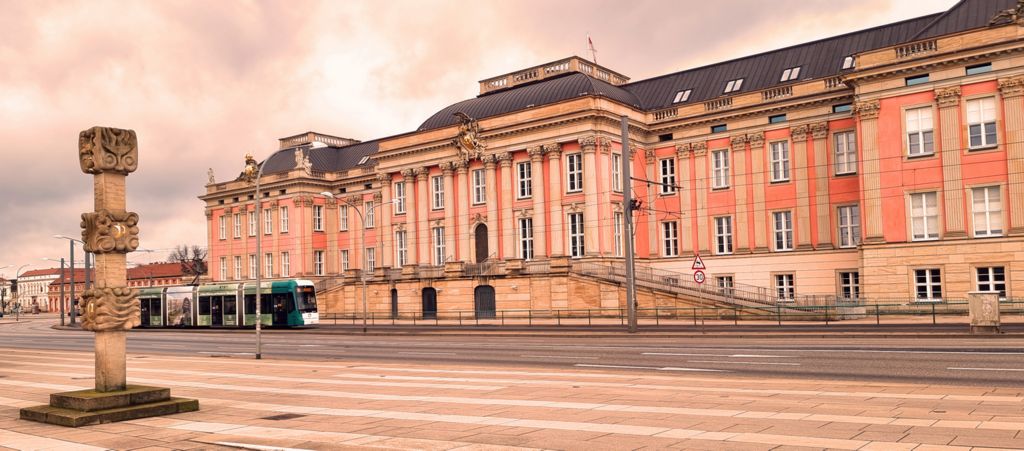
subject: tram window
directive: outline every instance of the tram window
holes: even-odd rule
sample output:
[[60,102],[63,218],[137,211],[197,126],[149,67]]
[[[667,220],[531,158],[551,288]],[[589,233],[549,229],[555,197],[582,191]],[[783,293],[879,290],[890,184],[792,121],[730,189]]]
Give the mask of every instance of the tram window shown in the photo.
[[296,310],[295,302],[294,301],[293,297],[290,293],[284,297],[286,298],[285,302],[285,311],[288,312],[292,312]]
[[256,309],[255,294],[249,295],[249,294],[244,295],[245,308],[245,312],[248,314],[255,314]]
[[162,311],[162,306],[161,302],[157,299],[152,299],[151,307],[151,311],[150,312],[151,316],[160,316]]
[[301,312],[313,312],[317,311],[316,305],[316,301],[313,287],[300,287],[297,297],[297,304]]
[[199,298],[198,313],[200,315],[210,315],[210,310],[211,298],[207,297]]
[[268,314],[272,312],[272,304],[270,296],[265,296],[261,295],[261,314]]
[[225,315],[236,315],[236,301],[234,297],[224,297],[224,305],[223,309]]

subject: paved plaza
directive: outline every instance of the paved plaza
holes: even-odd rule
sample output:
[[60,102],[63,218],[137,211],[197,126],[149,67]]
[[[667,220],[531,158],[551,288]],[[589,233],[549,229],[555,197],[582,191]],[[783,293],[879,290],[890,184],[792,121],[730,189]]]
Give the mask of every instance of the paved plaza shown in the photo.
[[402,365],[365,360],[323,362],[129,354],[129,382],[170,387],[176,395],[200,399],[200,412],[72,429],[18,420],[18,408],[47,403],[49,393],[92,387],[93,356],[86,352],[0,349],[0,449],[368,449],[709,449],[777,449],[916,450],[1024,449],[1024,389],[744,378],[724,373],[667,368],[656,370],[580,366],[573,369],[413,363]]

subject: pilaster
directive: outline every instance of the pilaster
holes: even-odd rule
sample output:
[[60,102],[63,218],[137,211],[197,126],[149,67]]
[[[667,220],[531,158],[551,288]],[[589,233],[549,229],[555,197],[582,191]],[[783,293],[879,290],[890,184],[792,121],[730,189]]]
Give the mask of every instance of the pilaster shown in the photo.
[[1024,235],[1024,77],[998,79],[999,88],[1003,103],[1002,107],[1004,112],[1006,136],[1004,140],[1005,144],[1008,169],[1008,180],[1007,185],[1010,223],[1008,229],[1008,234],[1014,236]]
[[[545,213],[547,210],[545,206],[545,197],[543,163],[543,148],[539,146],[535,146],[527,149],[531,164],[531,189],[533,204],[534,248],[534,256],[537,258],[543,258],[547,256],[547,239],[548,229],[545,225]],[[555,189],[553,184],[551,191]],[[552,222],[557,219],[553,217]]]
[[584,223],[586,232],[584,238],[585,256],[596,256],[600,254],[599,233],[602,221],[598,216],[597,169],[596,161],[597,141],[597,136],[586,136],[578,140],[583,153],[583,161],[584,169],[583,173],[584,191]]
[[420,265],[431,265],[432,263],[430,256],[430,232],[427,225],[427,218],[430,211],[430,205],[429,201],[430,195],[428,184],[429,171],[427,167],[421,167],[416,170],[416,190],[417,212],[416,223],[412,226],[413,234],[417,236],[418,250],[416,263]]
[[686,143],[676,146],[677,160],[677,184],[682,188],[677,191],[680,203],[680,254],[685,255],[693,252],[695,248],[693,241],[693,220],[695,215],[691,212],[692,204],[691,200],[692,188],[692,181],[690,177],[690,169],[691,143]]
[[765,186],[765,141],[763,132],[757,132],[747,135],[751,154],[751,187],[753,203],[754,253],[768,253],[766,223],[767,211],[764,192]]
[[[655,201],[659,187],[654,183],[660,183],[660,174],[657,173],[655,149],[651,148],[645,149],[637,147],[637,152],[643,152],[645,159],[646,179],[652,182],[648,184],[647,194],[645,202],[647,208],[654,209]],[[659,236],[657,228],[657,214],[653,212],[647,216],[648,238],[648,248],[650,253],[650,257],[656,257],[661,255],[661,247],[659,244]]]
[[815,184],[815,203],[816,225],[815,249],[833,249],[831,230],[831,209],[829,193],[829,169],[827,151],[828,122],[821,122],[810,125],[813,141]]
[[515,240],[512,205],[513,194],[512,155],[507,152],[497,154],[497,158],[501,173],[501,189],[499,190],[495,187],[491,188],[495,198],[500,191],[501,211],[500,215],[501,221],[501,230],[498,234],[501,244],[501,255],[498,257],[506,259],[514,257],[514,249],[513,244]]
[[471,236],[472,232],[469,225],[469,210],[471,191],[470,179],[468,169],[468,161],[464,160],[460,160],[456,162],[456,188],[460,193],[456,196],[458,200],[457,223],[458,242],[450,244],[456,247],[454,254],[458,260],[469,262],[473,257],[473,252],[471,248]]
[[381,245],[378,251],[378,258],[382,267],[389,268],[394,267],[394,236],[392,224],[393,207],[391,194],[392,186],[392,176],[389,172],[376,176],[381,188],[380,194],[381,198],[379,235],[378,240]]
[[[544,150],[548,157],[550,178],[549,191],[551,193],[550,208],[551,223],[549,228],[551,232],[550,238],[551,248],[549,253],[551,257],[566,256],[564,242],[566,238],[565,233],[566,218],[563,213],[562,200],[563,189],[561,163],[561,145],[557,143],[544,145]],[[537,190],[533,190],[535,195]]]
[[733,226],[734,248],[733,253],[749,253],[747,200],[746,167],[746,157],[745,153],[747,141],[747,135],[737,135],[731,137],[730,142],[731,151],[730,160],[733,170],[732,178],[729,182],[733,189],[735,200],[735,217]]
[[880,172],[878,138],[878,116],[881,103],[877,100],[857,102],[854,109],[859,119],[861,154],[863,156],[861,181],[863,201],[862,215],[866,224],[864,242],[870,244],[884,242],[883,227],[883,212],[881,206]]
[[695,159],[695,188],[697,196],[697,225],[696,229],[698,234],[696,246],[700,254],[708,254],[710,249],[709,222],[707,203],[708,189],[708,176],[707,165],[708,155],[706,142],[697,142],[692,145],[692,149]]
[[811,249],[810,232],[810,213],[809,204],[810,200],[808,178],[807,137],[808,125],[800,125],[790,129],[790,133],[793,145],[793,158],[795,165],[794,175],[796,191],[796,235],[796,249]]
[[[455,166],[454,162],[449,161],[440,163],[442,172],[444,188],[444,238],[447,252],[451,255],[457,255],[458,251],[457,247],[455,229],[455,216],[456,218],[455,199],[456,195],[453,177]],[[468,198],[470,194],[467,191],[463,197]]]
[[[486,222],[488,233],[488,258],[499,253],[499,247],[498,236],[500,232],[499,228],[497,211],[498,203],[496,197],[488,195],[486,204],[487,206],[487,217]],[[487,155],[482,158],[484,162],[486,184],[485,191],[497,188],[496,169],[496,159],[495,155]]]
[[419,262],[418,255],[417,219],[419,188],[416,182],[416,170],[412,169],[404,169],[401,171],[405,185],[406,207],[405,221],[407,257],[407,266],[415,265]]
[[939,108],[941,158],[943,170],[943,192],[945,227],[942,235],[944,239],[955,238],[966,238],[963,186],[961,162],[960,117],[959,107],[961,90],[958,86],[935,90],[935,98]]

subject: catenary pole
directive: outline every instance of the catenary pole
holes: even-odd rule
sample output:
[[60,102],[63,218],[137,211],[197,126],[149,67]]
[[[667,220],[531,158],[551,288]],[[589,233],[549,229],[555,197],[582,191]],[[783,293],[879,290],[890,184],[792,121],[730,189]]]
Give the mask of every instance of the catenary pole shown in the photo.
[[70,312],[70,325],[73,326],[76,324],[76,313],[75,285],[74,248],[75,242],[68,239],[70,248],[70,260],[69,264],[70,268],[70,280],[71,286],[70,293],[71,295],[69,304]]
[[624,114],[621,118],[622,168],[621,172],[623,192],[623,226],[624,233],[622,237],[624,243],[626,274],[626,297],[628,321],[628,333],[635,333],[637,329],[637,322],[635,280],[635,263],[632,216],[631,168],[631,155],[628,136],[628,118]]

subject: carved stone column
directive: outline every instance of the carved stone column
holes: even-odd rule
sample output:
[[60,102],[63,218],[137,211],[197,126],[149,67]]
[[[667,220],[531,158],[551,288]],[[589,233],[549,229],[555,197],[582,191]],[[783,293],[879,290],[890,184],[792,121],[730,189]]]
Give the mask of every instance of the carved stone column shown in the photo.
[[858,102],[854,109],[859,118],[861,137],[861,153],[863,157],[861,181],[863,200],[862,215],[865,221],[865,232],[864,243],[884,243],[883,224],[883,213],[881,203],[880,174],[878,139],[878,116],[881,103],[876,100],[871,101]]
[[696,229],[698,235],[695,247],[700,254],[707,254],[710,248],[709,243],[710,239],[708,231],[708,226],[709,222],[707,205],[708,185],[707,181],[708,179],[707,164],[708,156],[706,142],[697,142],[692,145],[692,149],[695,159],[695,189],[697,197],[697,225]]
[[[501,244],[501,254],[499,257],[505,259],[513,258],[515,253],[513,245],[516,235],[514,231],[512,206],[513,192],[512,155],[506,151],[497,155],[501,173],[501,186],[500,193],[501,207],[500,220],[501,226],[497,234],[500,238]],[[488,187],[495,199],[499,191],[496,187]]]
[[735,220],[733,225],[734,253],[749,253],[747,215],[747,188],[746,177],[747,171],[745,154],[747,135],[736,135],[731,138],[731,161],[734,171],[732,179],[729,183],[733,188],[735,199]]
[[473,256],[473,252],[470,245],[472,232],[469,223],[469,214],[470,197],[472,193],[468,170],[468,161],[464,160],[460,160],[456,162],[456,188],[460,193],[457,195],[458,201],[457,223],[458,227],[458,242],[450,244],[452,246],[457,246],[455,253],[457,259],[466,262],[472,261]]
[[[327,247],[325,250],[324,264],[325,274],[333,274],[340,273],[341,271],[338,255],[341,235],[338,214],[338,199],[329,197],[325,199],[324,215],[323,218],[324,232],[327,238]],[[264,269],[260,274],[264,277],[272,277],[272,274],[268,274]],[[257,256],[259,264],[264,264],[263,256]]]
[[[545,203],[545,197],[543,165],[543,148],[539,146],[527,148],[531,163],[531,189],[533,204],[534,250],[534,254],[535,258],[543,258],[548,256],[547,249],[547,239],[548,229],[545,225],[545,217],[547,210]],[[556,188],[552,185],[552,192]],[[553,217],[552,222],[558,219]]]
[[763,131],[747,135],[751,153],[751,174],[752,178],[751,187],[753,203],[754,253],[761,253],[768,252],[766,225],[767,212],[765,198],[765,169],[764,165],[765,153],[765,143]]
[[428,188],[428,183],[429,171],[427,167],[421,167],[416,170],[416,191],[417,213],[416,222],[412,228],[412,235],[415,235],[418,246],[417,258],[416,263],[419,265],[432,265],[431,255],[430,250],[431,238],[427,223],[427,219],[431,208],[430,201],[431,194]]
[[815,249],[832,249],[831,220],[831,209],[829,193],[829,170],[827,148],[828,126],[827,122],[811,124],[811,131],[813,142],[815,181],[816,240],[815,241]]
[[800,125],[790,129],[790,133],[793,145],[793,160],[795,164],[795,170],[793,171],[796,190],[796,249],[811,249],[810,232],[809,186],[808,178],[807,137],[808,125]]
[[418,256],[417,217],[417,210],[419,192],[419,188],[416,184],[416,171],[413,169],[404,169],[401,171],[405,185],[406,209],[405,222],[406,220],[406,229],[407,266],[411,267],[419,262]]
[[941,157],[943,172],[943,191],[945,226],[943,238],[966,238],[963,185],[961,165],[961,159],[962,145],[960,137],[960,86],[935,90],[935,96],[939,109],[939,114]]
[[693,253],[695,248],[693,237],[693,221],[695,216],[692,211],[691,194],[693,193],[692,182],[690,175],[690,160],[692,144],[687,143],[676,146],[678,167],[677,176],[677,184],[683,189],[679,189],[677,193],[680,203],[680,251],[681,255],[685,255],[689,253]]
[[[344,202],[348,204],[350,209],[349,232],[348,232],[350,247],[350,260],[349,267],[353,269],[358,269],[362,270],[367,269],[365,264],[365,226],[364,221],[368,213],[365,209],[365,204],[362,195],[354,195],[346,197]],[[358,208],[358,213],[351,211]]]
[[[561,145],[557,143],[544,145],[544,150],[548,157],[550,181],[549,187],[551,195],[550,204],[550,212],[551,223],[549,228],[551,232],[550,240],[551,246],[549,254],[553,257],[565,255],[565,249],[564,242],[566,238],[565,233],[566,218],[563,213],[562,198],[564,188],[562,184],[561,157]],[[535,195],[537,190],[533,190]]]
[[599,196],[598,207],[598,216],[601,220],[600,236],[601,246],[600,252],[602,256],[614,256],[614,229],[615,225],[612,198],[612,191],[613,182],[611,178],[612,171],[611,143],[608,139],[600,138],[598,144],[598,178],[598,192]]
[[[444,189],[444,224],[446,252],[450,255],[458,255],[455,226],[456,222],[455,195],[456,197],[455,184],[453,178],[455,167],[455,162],[442,162],[440,166],[442,170]],[[467,197],[471,194],[467,192],[463,197]]]
[[[637,152],[643,152],[645,159],[646,179],[649,180],[646,198],[644,208],[653,209],[655,204],[655,200],[659,191],[660,175],[657,171],[655,149],[652,148],[648,149],[637,148]],[[651,258],[661,255],[661,247],[659,243],[659,239],[657,213],[652,211],[647,217],[648,239],[648,244],[649,254]]]
[[1008,179],[1007,186],[1010,223],[1008,229],[1008,235],[1017,236],[1024,235],[1024,77],[999,79],[999,88],[1003,101],[1003,109],[1005,120],[1006,137],[1002,140],[1005,144],[1008,169]]
[[381,267],[388,268],[393,267],[394,248],[393,247],[394,237],[392,225],[392,217],[394,210],[391,194],[392,186],[392,175],[387,173],[377,175],[377,179],[381,187],[380,195],[381,199],[380,215],[380,225],[378,242],[381,243],[378,253]]
[[598,177],[596,160],[597,142],[597,136],[586,136],[578,140],[583,153],[584,216],[584,222],[586,231],[584,238],[585,256],[596,256],[600,254],[599,235],[602,222],[598,216],[598,204],[597,181]]
[[[486,221],[488,233],[488,259],[493,255],[497,255],[499,248],[498,238],[499,230],[497,207],[498,203],[495,195],[489,194],[487,198],[487,217]],[[497,185],[496,172],[496,157],[493,155],[487,155],[482,158],[484,162],[486,183],[485,190],[491,190],[496,189]]]

